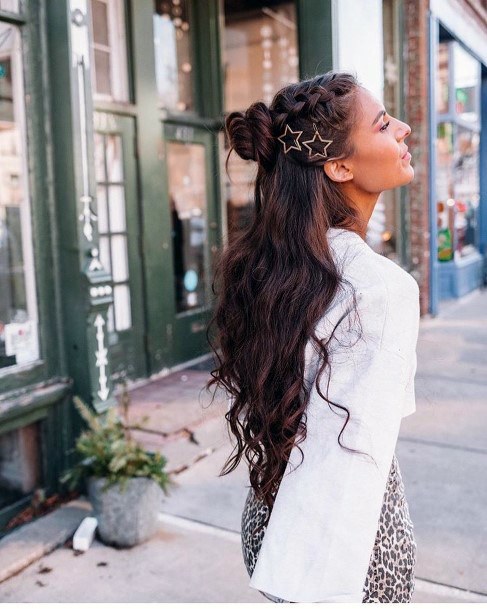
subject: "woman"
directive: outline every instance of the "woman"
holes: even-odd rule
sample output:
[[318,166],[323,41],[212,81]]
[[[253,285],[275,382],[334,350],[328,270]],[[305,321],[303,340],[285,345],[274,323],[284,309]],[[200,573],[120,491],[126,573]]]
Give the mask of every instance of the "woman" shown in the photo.
[[414,279],[394,262],[374,252],[365,241],[366,228],[381,191],[408,184],[415,177],[405,140],[410,133],[409,125],[387,114],[383,105],[350,74],[333,72],[282,88],[269,106],[257,101],[244,113],[234,112],[227,117],[226,128],[231,147],[241,158],[257,162],[254,220],[223,253],[216,270],[218,297],[215,313],[219,363],[209,383],[223,386],[232,398],[226,418],[237,443],[220,475],[228,474],[245,457],[249,466],[250,488],[242,516],[242,551],[252,587],[276,602],[409,602],[414,588],[416,545],[395,450],[401,418],[415,411],[414,382],[419,315],[419,289]]

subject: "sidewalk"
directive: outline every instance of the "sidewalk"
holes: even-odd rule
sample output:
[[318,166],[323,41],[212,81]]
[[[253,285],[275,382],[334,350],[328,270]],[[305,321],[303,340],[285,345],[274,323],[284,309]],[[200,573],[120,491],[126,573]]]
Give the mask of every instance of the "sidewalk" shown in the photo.
[[[210,396],[201,390],[208,377],[208,371],[188,369],[134,390],[132,416],[150,413],[145,432],[137,432],[148,447],[159,448],[168,458],[168,465],[179,485],[163,500],[160,533],[146,543],[129,550],[117,550],[96,542],[86,554],[76,556],[69,547],[60,547],[0,585],[0,600],[6,602],[136,602],[269,602],[249,586],[240,548],[240,515],[247,491],[246,471],[242,464],[230,475],[217,477],[231,449],[225,428],[226,401],[222,396],[209,407]],[[441,317],[421,321],[416,382],[417,412],[403,420],[396,452],[401,468],[418,545],[418,561],[413,602],[487,602],[487,549],[486,486],[487,453],[487,292],[476,292],[460,300],[442,305]],[[8,537],[0,542],[0,566],[3,544]]]

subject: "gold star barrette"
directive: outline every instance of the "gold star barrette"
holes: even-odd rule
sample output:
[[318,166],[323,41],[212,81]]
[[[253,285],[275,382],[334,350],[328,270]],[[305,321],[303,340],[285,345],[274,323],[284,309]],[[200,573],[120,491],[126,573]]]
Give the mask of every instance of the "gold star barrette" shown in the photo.
[[[329,146],[334,140],[329,140],[323,139],[318,130],[315,123],[313,125],[315,131],[312,139],[303,142],[303,146],[304,146],[309,150],[308,158],[312,158],[316,156],[319,156],[323,158],[327,158],[327,150]],[[323,144],[324,144],[323,148],[323,152],[315,152],[311,145],[315,143],[317,139]]]
[[[299,139],[304,131],[293,131],[287,123],[284,132],[277,139],[283,144],[284,148],[284,152],[286,155],[289,151],[294,149],[301,152],[301,147]],[[289,142],[290,139],[291,145]]]

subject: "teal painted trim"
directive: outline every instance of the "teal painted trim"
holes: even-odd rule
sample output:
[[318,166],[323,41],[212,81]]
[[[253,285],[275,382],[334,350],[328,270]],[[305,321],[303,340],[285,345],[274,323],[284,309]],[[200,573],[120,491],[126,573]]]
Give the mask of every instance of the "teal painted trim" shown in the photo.
[[0,412],[1,416],[0,425],[0,434],[3,430],[3,422],[13,419],[18,419],[22,414],[36,409],[45,407],[64,398],[70,392],[72,384],[71,380],[65,380],[46,386],[30,387],[26,388],[20,393],[8,396],[0,402]]
[[333,69],[333,43],[332,0],[296,0],[298,24],[299,64],[300,77],[304,79],[313,77]]
[[56,206],[56,220],[59,237],[57,256],[59,264],[60,280],[63,287],[62,295],[63,319],[71,322],[65,324],[63,333],[67,373],[74,379],[75,391],[87,399],[90,395],[91,391],[87,353],[88,348],[86,330],[86,298],[81,281],[80,264],[80,249],[78,239],[78,213],[77,204],[78,192],[76,172],[77,159],[74,151],[77,143],[73,125],[73,106],[71,84],[71,49],[69,37],[70,20],[68,0],[47,4],[48,51],[49,55],[51,93],[52,137]]
[[204,2],[197,0],[191,0],[191,13],[194,29],[193,60],[196,67],[196,72],[194,84],[194,91],[196,103],[196,113],[201,116],[217,118],[222,114],[224,106],[223,101],[223,72],[221,52],[221,36],[222,14],[219,0],[208,0]]
[[152,374],[159,371],[170,364],[171,353],[167,339],[167,327],[171,319],[165,287],[165,279],[171,276],[171,267],[170,230],[171,222],[167,197],[163,139],[158,107],[159,103],[155,73],[155,59],[152,29],[154,9],[152,0],[131,0],[131,35],[133,43],[133,58],[135,101],[137,106],[137,141],[139,165],[139,203],[141,211],[141,246],[144,272],[145,302],[147,368]]
[[41,359],[27,367],[2,369],[0,373],[1,385],[1,393],[11,392],[40,382],[62,373],[62,350],[60,346],[60,314],[58,294],[59,284],[55,260],[55,222],[53,218],[54,200],[52,188],[52,173],[49,105],[47,71],[47,55],[44,51],[45,47],[45,7],[44,0],[31,0],[27,5],[22,19],[8,21],[19,24],[22,42],[26,137],[28,142],[27,177],[31,212],[34,259]]

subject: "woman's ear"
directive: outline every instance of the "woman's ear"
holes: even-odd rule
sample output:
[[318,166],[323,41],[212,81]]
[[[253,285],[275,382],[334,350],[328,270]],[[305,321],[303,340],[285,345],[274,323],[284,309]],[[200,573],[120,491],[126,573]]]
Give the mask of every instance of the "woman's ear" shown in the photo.
[[346,159],[329,160],[323,165],[323,169],[330,180],[337,182],[345,182],[353,179],[353,174],[350,165]]

